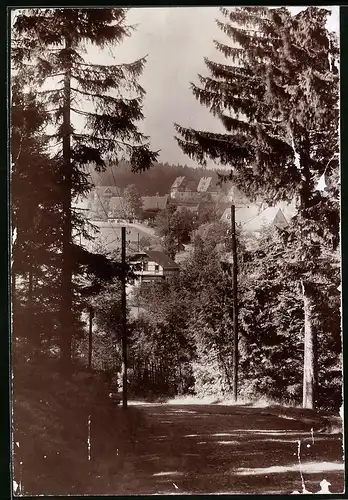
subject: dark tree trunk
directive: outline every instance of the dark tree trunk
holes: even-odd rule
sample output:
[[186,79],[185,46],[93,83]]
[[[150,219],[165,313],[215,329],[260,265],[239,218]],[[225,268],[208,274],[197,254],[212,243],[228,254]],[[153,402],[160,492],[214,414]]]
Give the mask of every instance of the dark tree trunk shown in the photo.
[[155,365],[153,361],[151,364],[151,378],[152,388],[154,388],[156,383],[156,378]]
[[[67,69],[64,80],[64,103],[63,126],[63,152],[64,174],[63,191],[62,196],[63,200],[62,255],[61,307],[60,311],[61,339],[61,359],[63,371],[67,372],[71,371],[72,331],[73,316],[72,313],[73,300],[72,279],[72,258],[71,254],[72,248],[72,220],[71,207],[72,185],[71,152],[71,118],[70,114],[71,104],[71,73]],[[66,48],[71,49],[71,41],[69,36],[66,36]]]
[[148,389],[149,383],[149,368],[147,360],[144,364],[143,375],[143,385],[145,389]]

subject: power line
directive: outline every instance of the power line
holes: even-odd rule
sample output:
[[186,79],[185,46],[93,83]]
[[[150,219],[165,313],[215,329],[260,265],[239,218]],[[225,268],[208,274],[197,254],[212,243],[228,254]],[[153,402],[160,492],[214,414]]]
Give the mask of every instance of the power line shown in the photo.
[[[125,211],[124,201],[122,196],[118,196],[120,197],[120,200],[121,210],[124,215],[126,215],[126,209]],[[119,188],[118,188],[115,177],[112,166],[111,168],[111,172],[115,188],[116,188],[117,191],[117,193]]]
[[[106,219],[108,219],[108,215],[102,202],[97,189],[95,191],[97,195],[99,202],[106,216]],[[116,237],[116,241],[118,240],[119,236],[118,236],[114,227],[114,226],[111,225],[112,228],[114,232]],[[90,172],[91,177],[94,183],[95,188],[96,186],[96,184],[94,178],[92,174],[92,172]]]
[[[120,194],[118,191],[119,189],[117,185],[114,173],[112,167],[110,168],[114,184],[114,186],[119,194]],[[125,207],[123,201],[123,197],[119,195],[120,199],[121,209],[124,215],[125,215],[126,212]],[[136,250],[130,245],[130,241],[132,240],[128,240],[128,247],[131,251],[135,252],[138,250]],[[100,198],[98,193],[97,192],[101,205],[102,205]],[[116,241],[120,241],[118,237],[116,240]],[[128,234],[131,234],[129,231]],[[139,230],[138,233],[139,235]]]
[[250,222],[261,215],[267,208],[270,208],[268,207],[265,208],[259,213],[255,215],[246,221],[245,221],[242,223],[241,224],[242,227],[246,224]]
[[[120,237],[117,235],[115,227],[110,222],[110,226],[107,227],[111,227],[114,233],[116,238],[111,242],[107,243],[107,246],[116,241],[119,242],[121,241]],[[100,204],[106,216],[107,219],[108,217],[108,215],[103,204],[100,196],[98,192],[98,190],[95,190],[96,193]],[[130,245],[130,241],[132,240],[128,240],[128,247],[131,251],[136,253],[137,251]],[[91,176],[95,186],[96,187],[95,181],[93,177],[92,173],[90,173]],[[132,233],[130,232],[128,232],[128,235]]]
[[[239,224],[242,226],[243,226],[251,221],[256,218],[260,216],[268,207],[266,207],[260,212],[253,216],[247,220]],[[248,208],[250,207],[241,206],[236,209],[235,212],[236,213],[240,210],[244,208]],[[229,210],[231,209],[226,209],[226,211]]]

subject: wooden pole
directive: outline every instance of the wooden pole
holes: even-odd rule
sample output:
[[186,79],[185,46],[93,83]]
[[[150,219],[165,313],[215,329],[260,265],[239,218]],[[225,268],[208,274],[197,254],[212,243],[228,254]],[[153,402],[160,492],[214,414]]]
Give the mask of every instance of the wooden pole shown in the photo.
[[122,364],[123,386],[123,393],[122,397],[123,403],[123,408],[126,409],[127,407],[127,320],[126,297],[126,275],[125,271],[126,261],[126,228],[122,226],[122,269],[123,267],[122,274],[121,306],[122,320]]
[[92,306],[90,306],[89,311],[89,341],[88,360],[88,368],[91,369],[92,367],[92,351],[93,347],[92,342],[92,334],[93,318],[94,314]]
[[304,310],[304,351],[303,374],[303,408],[310,409],[314,409],[315,407],[317,392],[317,351],[315,330],[312,324],[313,320],[312,315],[312,305],[307,283],[301,282],[302,287]]
[[236,205],[232,204],[231,209],[231,218],[232,240],[232,254],[233,258],[232,269],[233,291],[233,389],[234,401],[237,402],[238,380],[238,302],[237,275],[238,271],[237,264],[236,232],[235,213],[235,206]]

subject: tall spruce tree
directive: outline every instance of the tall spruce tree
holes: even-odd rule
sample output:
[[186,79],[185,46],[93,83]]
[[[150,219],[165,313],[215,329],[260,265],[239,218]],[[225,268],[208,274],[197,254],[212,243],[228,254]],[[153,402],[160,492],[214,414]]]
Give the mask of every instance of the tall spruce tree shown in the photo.
[[[61,215],[59,209],[59,198],[55,184],[58,180],[57,165],[45,152],[46,141],[42,137],[43,130],[47,123],[48,115],[32,93],[24,94],[20,77],[14,77],[12,83],[11,138],[12,167],[11,172],[11,221],[13,237],[12,254],[12,285],[13,327],[14,338],[26,338],[30,343],[30,348],[40,347],[44,323],[46,330],[46,338],[55,331],[56,320],[57,272],[61,264],[58,252],[61,246]],[[45,314],[43,310],[47,303],[47,297],[51,298]]]
[[[12,58],[15,69],[22,77],[25,84],[34,90],[50,115],[52,124],[55,128],[52,134],[46,134],[51,141],[52,154],[59,165],[60,178],[59,183],[62,219],[62,263],[61,282],[60,335],[62,366],[69,369],[71,362],[71,349],[74,324],[73,305],[74,286],[73,282],[74,246],[72,235],[76,214],[72,207],[72,200],[77,196],[86,194],[92,186],[85,167],[92,162],[98,172],[106,168],[106,160],[111,157],[116,162],[124,157],[128,158],[135,173],[148,169],[158,156],[149,147],[148,138],[139,132],[136,122],[142,119],[142,102],[145,92],[138,82],[146,61],[146,57],[128,64],[105,65],[89,63],[86,55],[90,46],[104,47],[115,45],[131,34],[132,27],[126,25],[126,9],[118,8],[81,9],[63,8],[43,9],[32,9],[19,11],[14,22],[12,37]],[[77,127],[76,116],[83,120],[83,126]]]
[[302,287],[305,318],[304,331],[304,373],[303,406],[314,407],[316,395],[315,331],[312,313],[320,281],[318,277],[321,267],[327,265],[327,249],[334,253],[339,244],[339,232],[338,93],[338,44],[336,36],[327,30],[326,21],[330,11],[311,6],[293,17],[286,8],[242,7],[231,9],[220,9],[225,22],[218,21],[218,26],[232,41],[231,46],[215,41],[216,48],[226,56],[226,65],[205,59],[210,76],[200,76],[200,86],[192,84],[192,90],[196,98],[221,120],[227,131],[221,134],[185,128],[176,124],[178,144],[186,154],[204,164],[209,159],[232,168],[228,178],[251,198],[261,197],[270,204],[282,200],[296,200],[297,213],[288,242],[292,249],[293,260],[292,276],[296,276]]

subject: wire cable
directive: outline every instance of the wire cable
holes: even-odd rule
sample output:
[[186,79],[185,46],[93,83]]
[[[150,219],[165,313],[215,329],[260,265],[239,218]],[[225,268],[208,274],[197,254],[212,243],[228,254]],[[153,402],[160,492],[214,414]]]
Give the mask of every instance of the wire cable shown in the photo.
[[[126,212],[125,207],[123,201],[124,201],[122,196],[119,196],[120,199],[121,211],[123,215],[126,215]],[[112,166],[111,168],[111,172],[115,188],[116,188],[118,194],[120,195],[118,186],[117,185],[115,177]]]
[[[111,227],[116,237],[112,242],[118,241],[116,242],[121,242],[121,238],[117,235],[115,225],[114,227],[112,223],[107,227]],[[94,191],[96,192],[100,205],[102,208],[106,216],[108,219],[108,215],[106,210],[102,202],[100,195],[99,196],[98,190]],[[137,250],[130,245],[131,241],[129,238],[128,243],[126,240],[126,247],[133,252],[135,253],[139,250]],[[93,182],[96,188],[96,184],[91,171],[90,174]],[[132,234],[131,233],[131,229],[127,231],[127,224],[126,227],[126,234],[128,231],[128,235]],[[107,244],[107,246],[112,243],[111,242]]]
[[270,208],[268,207],[265,208],[260,212],[249,219],[241,223],[242,228],[245,224],[246,224],[250,222],[261,215],[267,208]]
[[[97,195],[100,205],[102,208],[105,214],[107,219],[108,219],[108,215],[102,202],[99,194],[97,188],[95,191]],[[116,242],[119,238],[119,237],[116,232],[115,227],[111,225],[112,228],[116,237]],[[95,187],[96,187],[96,185],[92,172],[90,172],[91,177]]]

